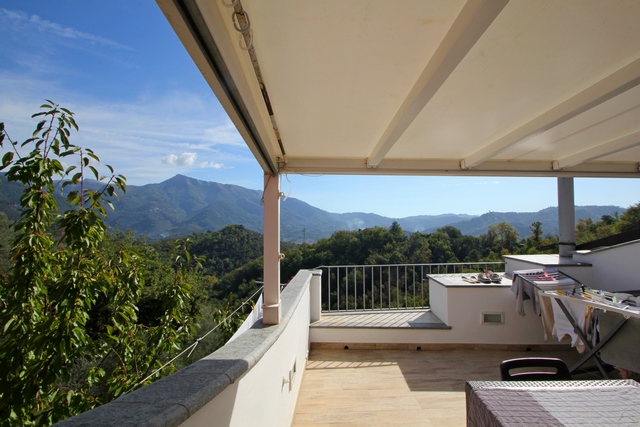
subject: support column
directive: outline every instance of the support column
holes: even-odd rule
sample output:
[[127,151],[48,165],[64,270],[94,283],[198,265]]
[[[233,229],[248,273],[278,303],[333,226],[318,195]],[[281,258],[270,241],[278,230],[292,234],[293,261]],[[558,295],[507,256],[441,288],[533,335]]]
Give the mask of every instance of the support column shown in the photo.
[[560,257],[572,257],[572,254],[575,250],[576,245],[575,226],[574,182],[572,177],[557,177],[558,199],[558,213],[559,235],[559,253]]
[[322,270],[312,270],[312,276],[310,284],[310,322],[312,323],[320,320],[321,316],[321,282]]
[[263,323],[266,325],[272,325],[279,324],[281,316],[280,289],[280,200],[279,175],[264,174],[264,192],[263,196],[264,214],[263,255],[264,294],[263,317]]

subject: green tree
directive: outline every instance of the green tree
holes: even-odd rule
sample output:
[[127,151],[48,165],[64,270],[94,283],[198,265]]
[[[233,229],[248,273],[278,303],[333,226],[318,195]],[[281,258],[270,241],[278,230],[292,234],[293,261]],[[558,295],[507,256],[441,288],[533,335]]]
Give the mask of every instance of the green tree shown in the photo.
[[452,248],[453,240],[450,234],[451,230],[444,227],[429,235],[428,240],[429,247],[431,251],[431,262],[436,263],[444,263],[459,262],[455,255]]
[[576,225],[576,243],[580,244],[591,241],[596,239],[596,227],[591,217],[586,219],[580,219]]
[[4,278],[10,269],[11,265],[10,257],[11,259],[10,246],[11,242],[14,236],[11,223],[4,212],[0,212],[0,277]]
[[507,222],[502,222],[496,225],[489,226],[488,233],[492,237],[493,247],[493,251],[497,253],[508,254],[516,253],[520,239],[517,230]]
[[542,236],[543,232],[542,231],[542,223],[539,221],[535,221],[535,222],[531,224],[530,229],[532,233],[531,236],[532,241],[537,245],[540,243]]
[[195,233],[189,237],[193,242],[190,248],[190,252],[204,257],[203,262],[203,268],[206,274],[216,277],[219,277],[228,272],[245,264],[262,255],[262,235],[254,231],[247,230],[243,225],[229,225],[215,232],[209,231],[205,233]]
[[531,231],[531,235],[524,240],[524,245],[523,252],[529,254],[535,254],[539,253],[539,249],[541,245],[543,232],[542,225],[541,221],[534,221],[529,228]]
[[480,242],[478,238],[473,236],[462,236],[454,240],[453,245],[454,252],[457,258],[458,259],[464,262],[472,262],[479,261]]
[[[20,202],[22,213],[14,226],[15,234],[11,247],[12,263],[0,293],[0,324],[4,332],[0,340],[0,425],[40,425],[57,421],[89,409],[124,393],[135,385],[149,372],[160,365],[161,358],[187,334],[190,322],[183,313],[189,293],[189,284],[184,280],[191,259],[183,247],[174,264],[174,279],[163,295],[164,306],[156,325],[148,326],[138,322],[136,305],[142,293],[139,256],[126,250],[116,250],[109,254],[101,250],[106,234],[105,218],[110,199],[126,189],[126,180],[107,165],[109,176],[101,176],[99,159],[93,152],[70,143],[71,130],[79,130],[71,112],[48,100],[33,117],[40,119],[32,136],[21,144],[11,139],[5,129],[4,123],[0,123],[0,146],[8,140],[9,150],[1,161],[8,180],[22,183],[24,190]],[[61,213],[53,193],[67,191],[68,209]],[[86,173],[103,183],[99,190],[92,190],[85,185]],[[64,168],[63,163],[71,164],[77,156],[78,164]],[[21,150],[30,150],[26,155]]]
[[432,255],[429,245],[428,237],[420,232],[415,232],[410,235],[407,248],[408,254],[408,258],[406,262],[416,264],[429,263]]
[[640,202],[630,207],[620,216],[619,222],[614,223],[613,227],[616,233],[622,233],[630,231],[640,229]]
[[612,235],[619,231],[618,230],[623,227],[622,222],[624,221],[617,219],[617,216],[603,215],[600,221],[595,222],[590,218],[584,219],[580,219],[576,225],[576,243],[580,244],[604,238]]

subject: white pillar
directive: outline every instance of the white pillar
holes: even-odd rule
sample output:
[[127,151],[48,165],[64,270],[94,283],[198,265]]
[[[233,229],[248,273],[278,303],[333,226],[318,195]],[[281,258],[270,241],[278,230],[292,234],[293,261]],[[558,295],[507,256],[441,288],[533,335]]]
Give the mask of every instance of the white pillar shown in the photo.
[[562,257],[572,257],[572,254],[575,250],[576,245],[575,226],[574,182],[572,177],[557,177],[558,197],[558,213],[559,235],[559,255]]
[[264,174],[264,180],[265,184],[263,197],[264,209],[263,262],[264,290],[263,321],[264,325],[272,325],[279,324],[281,316],[280,289],[280,200],[279,175]]
[[310,284],[310,322],[315,322],[321,319],[321,282],[322,270],[312,270],[312,276]]

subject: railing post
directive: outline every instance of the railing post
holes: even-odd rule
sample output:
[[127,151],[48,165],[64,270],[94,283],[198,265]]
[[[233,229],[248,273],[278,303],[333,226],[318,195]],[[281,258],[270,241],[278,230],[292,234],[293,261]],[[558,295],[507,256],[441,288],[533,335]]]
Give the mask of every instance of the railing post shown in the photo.
[[321,282],[322,270],[312,270],[312,276],[310,284],[310,322],[315,322],[321,319]]

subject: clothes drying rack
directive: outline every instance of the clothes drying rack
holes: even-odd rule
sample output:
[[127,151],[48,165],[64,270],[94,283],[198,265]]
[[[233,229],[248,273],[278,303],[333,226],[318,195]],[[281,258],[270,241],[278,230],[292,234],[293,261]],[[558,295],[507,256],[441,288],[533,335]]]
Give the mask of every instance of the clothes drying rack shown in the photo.
[[[582,371],[581,367],[592,357],[596,366],[605,379],[609,378],[606,370],[598,356],[597,353],[617,332],[627,321],[631,317],[640,317],[640,307],[632,306],[624,301],[617,301],[614,293],[588,288],[576,279],[556,269],[546,268],[545,269],[525,270],[514,272],[543,295],[554,299],[587,349],[584,355],[571,369],[571,374]],[[570,301],[589,306],[595,309],[615,312],[622,315],[621,319],[604,336],[600,336],[596,344],[591,343],[585,332],[579,325],[566,306],[565,301]],[[532,299],[535,295],[529,295]]]

